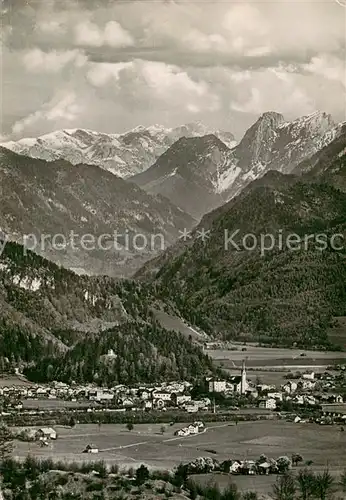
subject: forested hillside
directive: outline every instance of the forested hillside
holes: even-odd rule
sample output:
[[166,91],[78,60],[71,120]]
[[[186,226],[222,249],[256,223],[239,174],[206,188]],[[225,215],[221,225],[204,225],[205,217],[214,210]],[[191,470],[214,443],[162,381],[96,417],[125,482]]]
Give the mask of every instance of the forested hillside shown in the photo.
[[[320,177],[296,179],[271,173],[252,185],[234,200],[204,217],[192,236],[185,244],[181,242],[164,255],[150,263],[137,276],[154,282],[163,296],[171,297],[183,316],[207,332],[224,338],[242,340],[253,340],[272,345],[293,345],[316,347],[331,347],[327,333],[335,316],[344,316],[346,312],[346,265],[345,238],[339,237],[336,243],[344,248],[336,251],[330,243],[330,238],[338,233],[346,235],[346,194],[335,187],[335,178],[340,183],[345,175],[345,156],[340,156]],[[290,234],[297,234],[303,241],[299,249],[288,248],[285,244],[279,249],[279,236],[285,242]],[[260,235],[273,234],[275,241],[273,249],[261,252]],[[234,239],[239,249],[230,244],[225,248],[227,237],[237,231]],[[204,242],[199,236],[203,230],[210,231]],[[258,243],[253,250],[247,250],[253,243],[255,237]],[[324,243],[320,244],[317,237],[323,233]],[[243,238],[248,234],[252,235],[245,245]],[[313,234],[306,244],[304,238]],[[265,245],[270,243],[267,238]]]
[[[20,245],[8,242],[0,259],[0,306],[1,310],[0,331],[0,369],[5,370],[20,366],[34,380],[96,381],[107,384],[161,380],[169,378],[193,378],[211,369],[211,363],[201,350],[176,332],[169,332],[159,326],[151,312],[151,306],[161,307],[160,301],[155,296],[153,286],[129,281],[117,281],[107,277],[92,278],[78,275],[61,268],[30,252],[25,253]],[[116,351],[116,358],[108,359],[106,355],[109,349]]]

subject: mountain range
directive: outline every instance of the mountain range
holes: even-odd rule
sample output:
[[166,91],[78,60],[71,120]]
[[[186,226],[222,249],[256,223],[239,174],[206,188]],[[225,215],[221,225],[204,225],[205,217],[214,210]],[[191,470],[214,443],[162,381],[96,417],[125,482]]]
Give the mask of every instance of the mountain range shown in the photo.
[[[0,194],[2,202],[0,214],[0,228],[10,240],[21,242],[26,238],[26,246],[64,267],[72,269],[80,273],[116,276],[127,276],[139,268],[145,261],[175,241],[183,228],[191,228],[195,221],[190,216],[161,196],[151,196],[134,185],[94,165],[72,165],[64,160],[49,162],[19,155],[5,148],[0,148]],[[76,236],[71,238],[71,231]]]
[[[169,331],[159,322],[156,310],[168,317],[180,318],[183,324],[195,326],[212,337],[242,341],[254,341],[266,346],[293,346],[327,349],[346,346],[341,337],[335,342],[334,328],[338,319],[346,316],[346,135],[344,125],[334,139],[287,174],[272,170],[249,184],[237,196],[204,216],[196,228],[142,267],[131,281],[104,276],[80,276],[51,262],[13,242],[1,243],[0,268],[0,366],[23,366],[27,375],[34,380],[54,380],[111,383],[154,381],[161,379],[197,377],[207,372],[216,373],[211,362],[196,344],[179,333]],[[3,206],[1,225],[32,232],[53,229],[59,224],[62,229],[81,227],[87,231],[107,230],[119,213],[112,208],[117,200],[124,211],[124,224],[140,224],[138,217],[146,203],[152,212],[151,224],[161,223],[153,215],[176,218],[183,224],[192,220],[185,213],[170,205],[167,199],[148,195],[135,186],[95,166],[79,165],[74,166],[64,161],[47,162],[24,157],[2,148],[0,165]],[[331,245],[333,235],[344,235],[343,245],[338,249]],[[297,248],[291,248],[286,244],[292,233],[301,243]],[[205,141],[224,149],[212,135]],[[326,246],[322,248],[317,235],[325,235]],[[109,348],[118,354],[112,359],[106,358]],[[153,231],[147,218],[142,230]],[[259,242],[266,234],[265,244],[252,246],[253,241]],[[168,227],[161,221],[163,230],[169,233]],[[142,203],[136,210],[138,196]]]
[[311,157],[342,133],[342,124],[336,124],[328,114],[319,112],[298,119],[288,123],[280,113],[268,112],[263,114],[245,134],[241,141],[231,149],[226,147],[221,141],[211,135],[201,138],[183,138],[175,143],[148,169],[130,179],[150,193],[162,194],[196,218],[199,218],[207,212],[228,201],[238,194],[251,182],[261,177],[271,169],[287,174],[292,172],[302,161]]
[[231,147],[236,143],[234,137],[230,132],[218,131],[212,131],[200,122],[196,122],[173,128],[166,128],[160,125],[155,125],[147,127],[141,126],[122,134],[107,134],[84,129],[69,129],[56,131],[36,138],[26,138],[15,141],[10,141],[0,144],[4,147],[22,155],[49,161],[63,159],[73,164],[85,164],[96,165],[122,178],[128,178],[149,168],[161,154],[165,152],[175,141],[182,137],[194,137],[203,136],[212,132],[222,140],[227,145]]
[[[346,134],[341,135],[320,151],[302,176],[286,175],[273,171],[253,182],[228,203],[204,216],[200,223],[185,242],[181,240],[163,254],[146,265],[137,273],[136,278],[154,283],[162,296],[174,303],[185,319],[211,334],[230,339],[256,341],[268,345],[330,346],[328,332],[333,326],[335,317],[346,316],[346,188]],[[300,245],[294,249],[285,244],[280,246],[280,236],[284,242],[291,236],[300,239]],[[266,234],[265,245],[271,245],[270,234],[274,237],[273,248],[262,252],[260,241]],[[344,235],[337,238],[338,251],[331,245],[332,235]],[[319,243],[318,235],[323,235],[323,244]],[[235,245],[228,239],[234,234]]]

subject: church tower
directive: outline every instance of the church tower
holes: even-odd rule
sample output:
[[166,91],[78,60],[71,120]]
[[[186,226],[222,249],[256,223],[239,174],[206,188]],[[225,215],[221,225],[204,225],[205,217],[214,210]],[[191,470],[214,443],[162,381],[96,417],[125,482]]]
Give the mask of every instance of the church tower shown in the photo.
[[246,373],[245,358],[242,363],[241,378],[241,394],[245,394],[247,389],[247,382]]

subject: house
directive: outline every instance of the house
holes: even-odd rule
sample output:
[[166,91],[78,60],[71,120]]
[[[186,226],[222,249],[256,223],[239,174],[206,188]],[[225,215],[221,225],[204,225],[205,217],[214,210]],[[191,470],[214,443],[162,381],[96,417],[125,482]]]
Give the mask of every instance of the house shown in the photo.
[[240,472],[242,467],[242,463],[240,461],[236,460],[234,462],[233,460],[229,467],[229,473],[232,474],[236,474]]
[[163,391],[154,391],[152,394],[153,399],[155,400],[170,401],[171,401],[171,396],[173,395],[169,392]]
[[185,432],[184,429],[180,429],[174,432],[175,437],[176,436],[180,436],[181,437],[185,436]]
[[198,425],[194,424],[191,424],[188,426],[189,434],[197,434],[199,433],[199,429]]
[[95,454],[99,452],[98,448],[94,445],[92,444],[88,444],[84,450],[83,449],[83,453],[90,453]]
[[313,372],[307,372],[302,374],[302,378],[306,380],[314,380],[315,378],[315,373]]
[[89,393],[89,400],[98,401],[107,401],[112,400],[114,399],[114,395],[111,391],[100,389],[96,389],[98,390],[90,390]]
[[298,386],[297,382],[292,381],[288,381],[287,383],[282,386],[282,388],[286,393],[290,394],[296,391],[298,387]]
[[55,440],[57,439],[57,435],[56,431],[52,428],[45,427],[37,430],[36,434],[36,438],[42,440],[50,439]]
[[221,393],[226,391],[226,382],[225,380],[221,380],[213,379],[209,381],[208,386],[209,392]]
[[196,404],[188,404],[185,406],[185,410],[189,413],[194,413],[198,411],[199,409],[199,408],[198,404],[194,403]]
[[316,385],[316,381],[309,379],[303,379],[305,380],[301,380],[298,385],[300,389],[309,390],[310,390],[314,389]]
[[271,398],[281,401],[283,400],[283,393],[281,392],[268,392],[267,397],[270,398]]
[[194,425],[198,427],[198,432],[203,432],[205,428],[205,426],[203,422],[201,421],[198,421],[194,422]]
[[150,410],[153,408],[153,404],[152,401],[150,401],[146,400],[148,401],[143,401],[143,408],[146,410]]
[[187,427],[180,429],[176,431],[175,431],[174,435],[178,436],[183,437],[190,435],[189,428]]
[[258,404],[259,408],[268,409],[272,409],[270,410],[276,409],[276,400],[273,398],[261,398]]
[[175,395],[173,395],[172,399],[175,404],[177,405],[181,405],[190,402],[192,398],[191,399],[191,395],[179,394]]

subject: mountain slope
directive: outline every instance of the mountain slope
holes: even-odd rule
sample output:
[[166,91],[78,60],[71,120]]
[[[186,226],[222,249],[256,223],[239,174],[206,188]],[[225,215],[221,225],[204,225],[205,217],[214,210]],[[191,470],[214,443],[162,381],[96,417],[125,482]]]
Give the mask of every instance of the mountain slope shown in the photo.
[[[157,157],[166,151],[175,141],[184,136],[188,137],[201,136],[210,133],[209,129],[200,123],[193,123],[174,128],[168,128],[158,125],[147,127],[140,126],[123,134],[108,134],[82,129],[61,130],[47,134],[37,138],[25,138],[16,142],[10,141],[1,145],[23,155],[48,161],[63,159],[73,164],[85,163],[98,166],[120,177],[126,178],[143,171],[154,163]],[[226,144],[235,145],[234,136],[228,132],[217,131],[215,132]]]
[[[338,251],[319,242],[317,234],[326,234],[326,242],[333,234],[346,233],[346,194],[327,184],[304,182],[276,173],[274,177],[271,171],[260,182],[256,182],[227,204],[204,217],[186,244],[181,241],[161,256],[149,263],[138,273],[136,277],[153,281],[163,296],[170,296],[184,318],[208,332],[226,338],[241,340],[253,340],[272,345],[291,345],[295,342],[300,346],[330,346],[327,333],[334,316],[344,316],[346,312],[346,293],[345,289],[346,271],[345,249]],[[293,233],[293,243],[297,237],[301,239],[298,250],[286,243]],[[270,234],[274,236],[274,248],[261,251],[261,237],[266,247],[271,246],[272,242]],[[203,240],[200,233],[204,231],[210,231]]]
[[191,227],[194,221],[191,217],[161,197],[150,196],[136,186],[92,165],[72,165],[62,160],[51,162],[24,157],[0,147],[0,192],[2,203],[0,218],[0,229],[8,235],[10,239],[21,242],[24,236],[33,234],[35,238],[27,238],[26,242],[30,248],[65,267],[75,269],[88,274],[108,274],[114,276],[125,276],[132,272],[146,260],[176,240],[180,230]]
[[182,138],[172,145],[167,152],[160,156],[154,165],[141,174],[130,179],[151,194],[160,194],[166,197],[189,214],[198,219],[204,214],[222,203],[223,199],[219,192],[223,177],[223,167],[227,165],[230,149],[214,135],[209,135],[199,138]]
[[[159,326],[150,310],[151,304],[160,307],[149,286],[128,281],[117,281],[111,278],[79,276],[50,262],[14,243],[7,243],[0,257],[0,363],[1,371],[20,366],[31,380],[44,381],[58,380],[88,382],[97,381],[101,384],[129,383],[173,379],[191,379],[213,369],[210,361],[199,348],[177,333],[169,332]],[[108,349],[113,349],[117,356],[111,359],[106,357]]]
[[310,158],[301,163],[294,169],[293,174],[302,176],[306,179],[326,182],[344,190],[346,189],[345,178],[346,137],[346,136],[346,123],[339,125],[335,139],[322,149]]
[[291,122],[286,122],[283,116],[277,113],[269,112],[263,114],[257,121],[245,134],[242,140],[232,151],[229,168],[237,169],[238,174],[229,186],[225,186],[226,195],[230,198],[236,195],[248,184],[271,170],[276,170],[285,174],[290,174],[299,163],[313,155],[334,139],[338,131],[338,127],[333,121],[330,115],[320,112],[299,118]]

